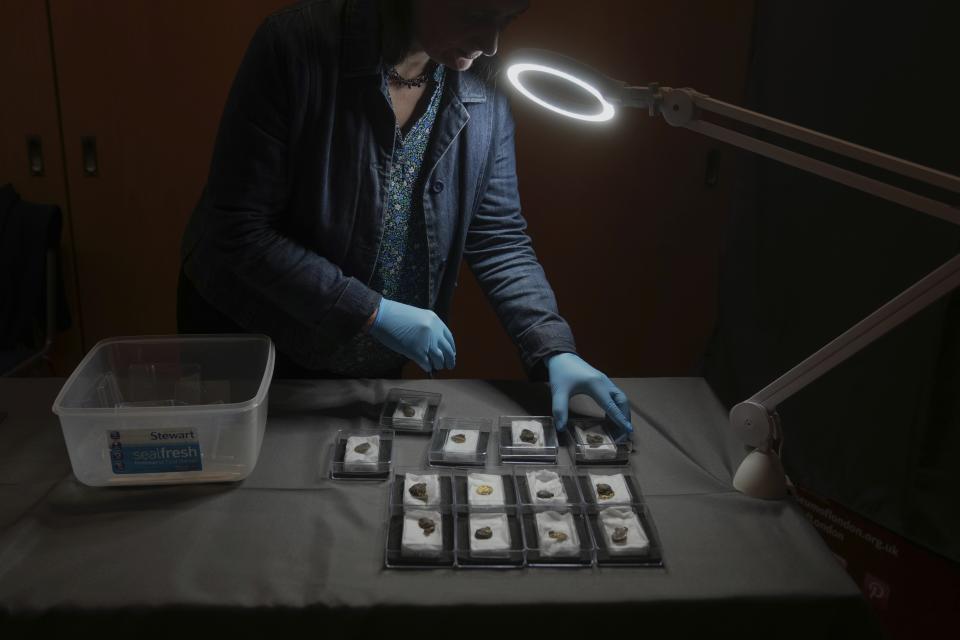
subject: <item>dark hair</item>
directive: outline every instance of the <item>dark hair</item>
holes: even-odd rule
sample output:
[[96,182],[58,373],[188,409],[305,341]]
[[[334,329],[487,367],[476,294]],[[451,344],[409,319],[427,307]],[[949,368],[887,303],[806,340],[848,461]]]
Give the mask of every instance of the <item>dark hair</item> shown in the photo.
[[381,38],[382,48],[381,55],[383,63],[388,66],[392,66],[401,62],[411,50],[413,41],[412,26],[412,0],[378,0],[381,19]]
[[[413,43],[412,12],[412,0],[378,0],[381,19],[381,36],[382,48],[381,55],[383,64],[389,67],[398,64],[410,53]],[[499,70],[498,61],[496,57],[481,56],[475,60],[471,68],[472,73],[486,83],[491,84],[494,80]]]

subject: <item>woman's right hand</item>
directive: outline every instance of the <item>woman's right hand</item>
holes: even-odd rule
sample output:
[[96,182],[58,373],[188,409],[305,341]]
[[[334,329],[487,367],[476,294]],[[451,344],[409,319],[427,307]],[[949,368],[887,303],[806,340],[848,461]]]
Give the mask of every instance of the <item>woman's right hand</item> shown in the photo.
[[426,372],[442,369],[452,369],[455,365],[456,350],[452,334],[448,328],[433,311],[422,309],[383,298],[381,302],[369,331],[370,335],[392,350],[412,360]]

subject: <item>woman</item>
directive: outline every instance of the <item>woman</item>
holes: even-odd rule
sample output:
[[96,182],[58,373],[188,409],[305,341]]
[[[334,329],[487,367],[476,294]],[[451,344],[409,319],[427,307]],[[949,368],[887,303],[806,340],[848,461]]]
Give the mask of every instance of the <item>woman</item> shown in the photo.
[[257,331],[271,335],[279,350],[278,377],[397,377],[407,358],[427,371],[455,367],[455,342],[444,322],[464,257],[513,340],[531,377],[549,376],[557,428],[564,428],[570,394],[589,393],[625,430],[631,430],[628,398],[607,379],[577,356],[571,330],[558,313],[555,298],[534,253],[519,208],[513,139],[513,122],[506,99],[490,81],[488,58],[496,53],[500,33],[529,3],[523,0],[311,0],[274,14],[260,26],[240,67],[223,114],[206,189],[185,231],[178,311],[181,331]]

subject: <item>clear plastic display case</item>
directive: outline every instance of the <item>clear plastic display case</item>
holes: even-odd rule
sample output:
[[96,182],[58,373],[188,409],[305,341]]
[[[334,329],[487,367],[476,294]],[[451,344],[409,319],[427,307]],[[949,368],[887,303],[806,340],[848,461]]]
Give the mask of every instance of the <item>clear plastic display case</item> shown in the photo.
[[386,531],[385,564],[386,568],[442,568],[454,566],[455,528],[453,511],[449,506],[430,508],[407,508],[400,506],[389,509]]
[[566,432],[566,439],[569,444],[571,456],[576,465],[608,465],[613,466],[628,465],[633,448],[632,441],[626,438],[619,427],[608,420],[592,418],[573,418],[568,421]]
[[389,484],[389,498],[388,503],[390,507],[422,508],[452,507],[454,502],[452,478],[448,473],[431,470],[409,469],[395,470]]
[[496,511],[463,509],[456,511],[456,566],[466,568],[519,568],[525,565],[525,554],[521,520],[517,508],[507,508]]
[[453,484],[454,502],[459,507],[481,510],[500,510],[506,507],[517,507],[518,501],[515,480],[511,473],[501,473],[496,471],[488,472],[479,471],[455,472],[451,476]]
[[548,468],[533,466],[519,466],[514,468],[514,477],[518,498],[521,505],[541,507],[572,506],[577,506],[583,503],[577,478],[571,470],[563,468]]
[[332,446],[329,477],[338,480],[380,480],[389,478],[392,465],[394,431],[379,429],[363,430],[339,430]]
[[434,431],[428,451],[428,465],[433,466],[471,466],[482,467],[486,465],[489,440],[493,426],[493,420],[488,418],[458,418],[444,417],[439,419]]
[[583,507],[549,508],[536,508],[522,509],[522,520],[527,564],[532,567],[543,566],[578,567],[592,566],[594,558],[594,548],[592,538],[588,528]]
[[641,492],[631,472],[624,469],[596,468],[589,469],[578,469],[578,480],[584,501],[589,505],[605,506],[638,503],[643,502]]
[[558,444],[552,418],[547,416],[501,416],[499,421],[498,440],[500,462],[507,464],[523,463],[552,465],[557,463]]
[[605,507],[589,507],[587,517],[596,548],[596,562],[598,566],[659,567],[663,567],[662,552],[658,536],[648,509],[642,504],[633,504]]
[[384,428],[402,431],[430,433],[434,428],[442,398],[441,394],[407,389],[395,388],[389,391],[380,416],[380,425]]

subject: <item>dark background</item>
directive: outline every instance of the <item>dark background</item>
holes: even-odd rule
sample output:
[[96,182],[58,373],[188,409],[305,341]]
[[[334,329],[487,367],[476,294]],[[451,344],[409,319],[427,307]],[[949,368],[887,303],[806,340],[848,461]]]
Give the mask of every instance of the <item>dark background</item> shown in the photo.
[[[743,156],[739,159],[738,188],[731,206],[722,276],[719,321],[707,357],[706,373],[713,387],[728,405],[747,397],[960,251],[960,231],[953,225],[774,163]],[[793,480],[930,545],[956,560],[960,559],[960,511],[957,507],[960,439],[960,297],[954,294],[935,304],[785,402],[779,410],[787,431],[785,458]],[[958,92],[949,80],[957,61],[943,47],[954,36],[960,10],[950,3],[879,4],[866,10],[862,3],[759,3],[746,99],[758,111],[954,174],[960,173],[960,122],[953,116]],[[958,195],[923,190],[956,205]],[[882,172],[870,171],[876,178],[890,178]]]
[[[585,359],[612,376],[704,375],[728,406],[750,395],[958,251],[960,236],[956,227],[716,144],[638,112],[622,113],[608,126],[592,127],[560,118],[514,101],[521,197],[534,244]],[[174,333],[179,237],[206,178],[214,134],[230,83],[250,36],[264,16],[288,0],[0,0],[0,183],[9,182],[28,200],[58,204],[64,211],[63,256],[74,328],[57,337],[55,374],[66,375],[93,344],[107,336]],[[694,87],[703,93],[949,172],[960,173],[956,78],[958,10],[952,2],[879,3],[778,0],[690,0],[679,2],[533,0],[531,9],[505,33],[501,50],[532,46],[562,51],[624,81]],[[780,408],[786,432],[785,462],[792,479],[953,562],[960,560],[960,515],[956,458],[960,450],[960,299],[954,295],[935,305],[786,402]],[[458,343],[458,366],[450,378],[521,378],[523,374],[513,346],[466,270],[449,322]],[[42,137],[46,172],[41,178],[28,175],[26,136]],[[80,137],[96,136],[99,175],[82,175]],[[711,187],[706,178],[711,151],[721,179]],[[928,193],[957,203],[955,194]]]

